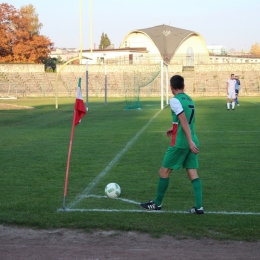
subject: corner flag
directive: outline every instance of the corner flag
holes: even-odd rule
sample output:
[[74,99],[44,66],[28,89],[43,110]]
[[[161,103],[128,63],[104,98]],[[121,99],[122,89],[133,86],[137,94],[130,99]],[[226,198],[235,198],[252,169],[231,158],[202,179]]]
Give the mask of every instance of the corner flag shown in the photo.
[[66,199],[68,184],[69,171],[70,165],[70,161],[72,146],[74,134],[74,129],[76,125],[80,123],[82,117],[86,114],[86,109],[83,100],[81,90],[81,78],[79,78],[78,81],[78,85],[76,99],[74,107],[74,113],[72,125],[71,135],[70,139],[70,143],[69,147],[67,164],[65,180],[64,189],[63,208],[65,211],[66,207]]
[[[74,119],[74,126],[81,122],[81,118],[86,114],[86,109],[83,100],[81,91],[80,82],[79,83],[78,85],[76,99],[74,108],[75,112]],[[79,82],[80,80],[81,82],[81,78],[79,78]]]

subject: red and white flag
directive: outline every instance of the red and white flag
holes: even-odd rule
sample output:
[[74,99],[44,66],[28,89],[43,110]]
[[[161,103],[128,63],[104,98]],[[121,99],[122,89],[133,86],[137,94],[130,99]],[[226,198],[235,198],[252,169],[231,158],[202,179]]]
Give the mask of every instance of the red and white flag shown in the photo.
[[74,109],[75,113],[74,114],[74,126],[75,126],[79,123],[81,122],[81,118],[86,114],[86,110],[83,100],[82,96],[81,89],[80,87],[77,88],[77,92],[76,99]]

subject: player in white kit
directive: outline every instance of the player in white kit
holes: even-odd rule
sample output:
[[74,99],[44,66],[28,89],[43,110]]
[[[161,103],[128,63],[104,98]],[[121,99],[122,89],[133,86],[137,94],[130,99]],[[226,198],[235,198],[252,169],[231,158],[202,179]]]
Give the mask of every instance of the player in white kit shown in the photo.
[[226,86],[228,98],[227,101],[227,108],[229,111],[230,107],[230,101],[232,98],[232,110],[234,110],[235,106],[235,101],[236,95],[235,90],[236,80],[234,78],[234,74],[231,74],[231,78],[228,80],[227,81],[227,86]]

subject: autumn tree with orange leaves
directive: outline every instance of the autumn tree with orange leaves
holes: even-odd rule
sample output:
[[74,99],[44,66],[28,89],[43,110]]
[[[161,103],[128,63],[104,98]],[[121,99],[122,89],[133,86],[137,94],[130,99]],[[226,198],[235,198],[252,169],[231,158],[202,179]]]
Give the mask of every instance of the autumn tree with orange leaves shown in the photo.
[[258,43],[256,43],[252,45],[251,48],[250,53],[255,56],[260,56],[260,44]]
[[14,6],[4,3],[0,5],[0,62],[21,63],[21,62],[32,63],[42,63],[42,60],[47,58],[51,51],[53,47],[53,43],[46,37],[39,34],[39,31],[42,26],[38,19],[38,16],[35,12],[35,8],[31,5],[27,6],[23,6],[19,11]]

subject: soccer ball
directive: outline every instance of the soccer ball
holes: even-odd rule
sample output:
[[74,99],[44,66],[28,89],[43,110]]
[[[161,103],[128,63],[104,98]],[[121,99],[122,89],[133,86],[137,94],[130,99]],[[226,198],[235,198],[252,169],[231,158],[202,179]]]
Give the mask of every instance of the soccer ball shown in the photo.
[[109,183],[105,188],[105,194],[110,198],[115,198],[119,197],[121,193],[121,189],[119,185],[115,183]]

